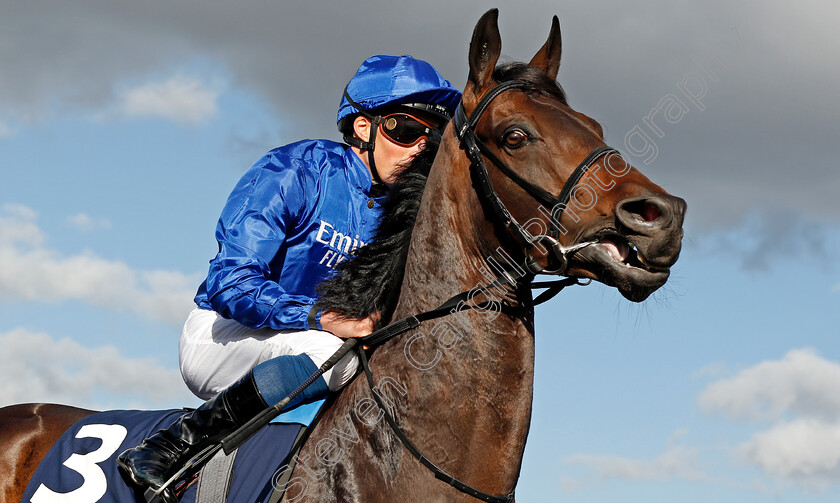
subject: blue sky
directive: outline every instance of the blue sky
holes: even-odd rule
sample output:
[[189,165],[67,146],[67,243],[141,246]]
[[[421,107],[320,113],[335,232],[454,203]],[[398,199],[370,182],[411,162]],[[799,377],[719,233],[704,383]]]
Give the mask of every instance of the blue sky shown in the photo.
[[[560,79],[573,106],[604,124],[608,142],[624,150],[650,178],[688,201],[685,249],[667,285],[644,304],[631,304],[602,284],[570,289],[537,311],[537,358],[533,423],[517,495],[521,501],[618,502],[824,502],[840,497],[840,348],[838,326],[840,271],[833,259],[840,249],[840,172],[835,161],[838,69],[840,42],[832,31],[838,8],[806,0],[793,11],[780,2],[707,2],[587,3],[523,2],[518,9],[499,6],[504,55],[527,60],[545,39],[552,14],[560,16],[565,44]],[[343,85],[361,61],[372,53],[411,53],[433,62],[457,87],[466,81],[466,49],[474,21],[492,4],[480,1],[423,3],[403,8],[382,1],[336,8],[318,1],[300,5],[184,1],[177,4],[81,1],[71,6],[54,2],[0,3],[0,383],[0,405],[33,401],[54,401],[96,408],[195,406],[177,371],[177,339],[195,290],[215,249],[212,230],[228,192],[245,169],[271,147],[306,137],[338,138],[333,121]],[[373,14],[383,20],[374,31],[362,22]]]

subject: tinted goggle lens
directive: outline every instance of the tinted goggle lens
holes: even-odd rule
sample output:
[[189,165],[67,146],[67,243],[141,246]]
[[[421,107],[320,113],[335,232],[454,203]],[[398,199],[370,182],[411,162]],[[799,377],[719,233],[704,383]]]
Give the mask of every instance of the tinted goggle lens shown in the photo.
[[429,124],[411,115],[404,113],[396,113],[382,117],[381,130],[390,139],[401,146],[408,147],[416,145],[423,138],[435,137],[440,138],[440,132]]

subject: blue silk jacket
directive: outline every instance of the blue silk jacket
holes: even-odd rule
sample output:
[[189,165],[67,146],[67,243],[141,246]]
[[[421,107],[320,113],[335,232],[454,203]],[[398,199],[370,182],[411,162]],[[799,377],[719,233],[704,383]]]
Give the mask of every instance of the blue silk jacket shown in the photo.
[[371,197],[371,175],[361,160],[348,146],[325,140],[305,140],[272,150],[250,168],[237,184],[227,201],[215,232],[220,251],[210,263],[208,277],[199,288],[195,301],[200,308],[213,310],[250,328],[306,329],[308,314],[316,300],[314,291],[317,283],[331,275],[334,267],[371,239],[381,212],[380,199]]

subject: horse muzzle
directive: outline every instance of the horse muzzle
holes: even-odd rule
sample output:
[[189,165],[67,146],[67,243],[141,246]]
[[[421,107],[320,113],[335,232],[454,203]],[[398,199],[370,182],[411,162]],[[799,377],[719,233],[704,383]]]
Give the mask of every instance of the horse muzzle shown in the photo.
[[587,233],[588,237],[579,244],[564,248],[566,260],[564,274],[589,278],[617,288],[624,297],[635,302],[641,302],[666,282],[669,277],[671,267],[679,258],[683,233],[682,226],[687,203],[680,198],[666,194],[656,194],[629,198],[616,203],[614,224],[606,225]]

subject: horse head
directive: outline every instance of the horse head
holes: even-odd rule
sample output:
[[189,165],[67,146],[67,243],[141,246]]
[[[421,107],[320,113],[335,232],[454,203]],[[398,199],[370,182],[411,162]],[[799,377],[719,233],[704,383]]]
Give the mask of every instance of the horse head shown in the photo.
[[[665,283],[680,251],[685,202],[661,189],[607,146],[599,123],[571,108],[556,80],[561,54],[559,23],[555,16],[547,41],[528,64],[496,65],[501,49],[496,10],[491,10],[477,23],[469,50],[469,76],[461,105],[436,154],[427,151],[428,164],[401,188],[409,198],[394,198],[394,211],[386,214],[375,242],[363,248],[342,274],[328,282],[319,307],[357,318],[378,314],[397,318],[426,310],[460,290],[481,284],[490,256],[502,249],[533,273],[551,273],[596,280],[617,288],[628,299],[640,302]],[[395,501],[408,495],[415,501],[470,501],[456,490],[493,502],[512,502],[530,424],[534,361],[533,310],[511,309],[508,316],[496,316],[488,310],[444,309],[452,315],[436,325],[414,329],[402,339],[389,339],[371,357],[378,383],[354,380],[323,414],[297,456],[295,501]],[[38,404],[0,410],[0,472],[15,472],[0,483],[0,501],[19,501],[36,463],[65,429],[91,411]],[[393,409],[404,432],[398,435],[378,425],[385,412],[384,398]],[[416,447],[405,450],[406,432],[420,448],[443,460],[437,468]],[[511,299],[524,300],[519,288]]]
[[[472,176],[483,215],[474,214],[475,236],[484,241],[483,248],[487,251],[515,240],[533,272],[554,273],[595,280],[617,288],[625,298],[640,302],[665,283],[680,252],[686,203],[658,186],[606,145],[602,128],[595,120],[571,108],[556,79],[562,52],[559,22],[555,15],[547,41],[528,64],[517,63],[496,67],[502,45],[497,24],[498,10],[488,11],[476,25],[469,50],[469,78],[463,94],[463,114],[455,122],[456,133],[472,161]],[[497,204],[484,185],[497,194]]]

